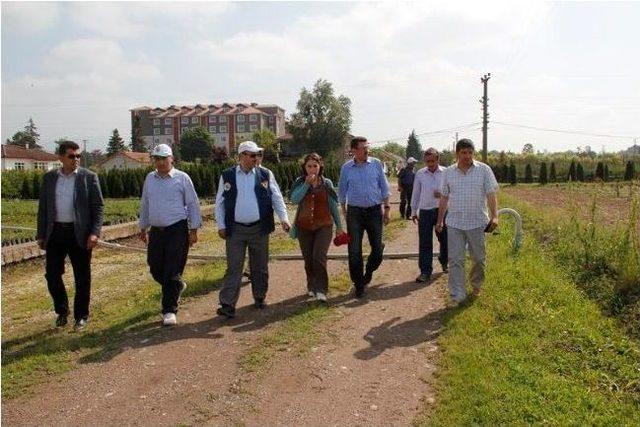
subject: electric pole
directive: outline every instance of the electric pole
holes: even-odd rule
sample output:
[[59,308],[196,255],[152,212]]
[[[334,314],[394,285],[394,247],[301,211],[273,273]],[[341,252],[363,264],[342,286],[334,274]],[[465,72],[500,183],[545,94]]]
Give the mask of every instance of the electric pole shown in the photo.
[[456,146],[459,139],[458,138],[458,132],[456,132],[455,135],[453,146],[453,152],[454,154],[456,150]]
[[83,139],[83,152],[82,159],[83,167],[86,168],[87,156],[87,140],[85,139]]
[[481,82],[483,83],[483,97],[480,101],[483,105],[483,125],[482,129],[483,139],[483,144],[482,161],[487,164],[488,148],[487,134],[488,116],[488,95],[487,84],[492,74],[488,73],[481,78]]

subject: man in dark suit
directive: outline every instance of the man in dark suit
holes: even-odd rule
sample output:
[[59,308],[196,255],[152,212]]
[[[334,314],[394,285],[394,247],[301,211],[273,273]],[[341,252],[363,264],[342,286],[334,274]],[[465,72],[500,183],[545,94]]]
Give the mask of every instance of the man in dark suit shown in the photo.
[[40,195],[38,211],[37,240],[41,249],[46,250],[46,277],[48,288],[53,300],[55,311],[57,315],[56,326],[66,326],[69,313],[68,297],[62,278],[64,271],[66,255],[69,256],[73,269],[75,281],[74,316],[76,329],[83,329],[87,323],[89,312],[91,277],[90,265],[92,249],[96,246],[102,225],[104,205],[97,175],[89,170],[79,167],[81,155],[77,143],[65,140],[58,148],[57,152],[63,167],[47,172],[44,176]]

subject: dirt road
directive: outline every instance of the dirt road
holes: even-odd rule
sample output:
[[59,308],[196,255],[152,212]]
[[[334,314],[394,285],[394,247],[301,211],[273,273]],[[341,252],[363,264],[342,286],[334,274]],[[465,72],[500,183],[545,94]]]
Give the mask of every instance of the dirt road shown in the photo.
[[[328,310],[310,303],[304,292],[304,269],[301,261],[274,262],[270,266],[270,288],[267,308],[262,311],[253,308],[249,289],[243,288],[236,319],[226,321],[214,315],[218,297],[216,292],[187,300],[179,314],[179,325],[174,328],[161,328],[159,324],[133,331],[118,348],[45,385],[37,386],[33,396],[3,402],[2,421],[8,425],[318,425],[408,425],[423,407],[434,402],[431,386],[438,350],[436,343],[444,301],[445,278],[434,259],[435,281],[426,285],[413,282],[418,273],[417,260],[386,260],[375,274],[365,299],[356,301],[345,287],[333,289]],[[387,246],[385,252],[416,250],[417,246],[417,227],[409,223]],[[334,282],[346,283],[346,262],[331,261],[330,269]]]

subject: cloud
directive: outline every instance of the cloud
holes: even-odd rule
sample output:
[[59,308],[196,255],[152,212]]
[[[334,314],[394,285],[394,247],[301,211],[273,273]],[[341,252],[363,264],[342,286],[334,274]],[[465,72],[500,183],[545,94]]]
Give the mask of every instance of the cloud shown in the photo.
[[2,12],[2,26],[3,38],[5,32],[26,35],[34,34],[42,32],[51,28],[58,22],[60,12],[58,4],[53,2],[3,2],[1,6]]
[[134,3],[126,2],[105,3],[101,2],[76,2],[68,4],[68,12],[73,22],[79,27],[92,34],[104,37],[123,39],[132,39],[148,36],[158,28],[171,29],[179,27],[183,32],[185,27],[191,32],[201,33],[206,32],[208,27],[234,8],[233,3],[213,2],[138,2]]

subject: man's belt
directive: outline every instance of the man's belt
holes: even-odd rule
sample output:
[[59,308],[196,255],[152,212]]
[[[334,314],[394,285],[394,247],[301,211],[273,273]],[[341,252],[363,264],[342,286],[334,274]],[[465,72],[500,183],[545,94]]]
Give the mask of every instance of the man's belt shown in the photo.
[[351,205],[347,205],[347,209],[354,209],[352,208],[358,209],[364,211],[372,211],[376,209],[380,210],[381,209],[381,205],[379,204],[374,205],[369,207],[362,207]]
[[256,225],[261,221],[260,220],[253,222],[249,223],[245,223],[234,221],[234,224],[239,225],[246,227],[251,227]]
[[168,226],[150,226],[151,230],[158,231],[165,231],[172,228],[180,225],[187,222],[186,218],[185,220],[181,220]]

